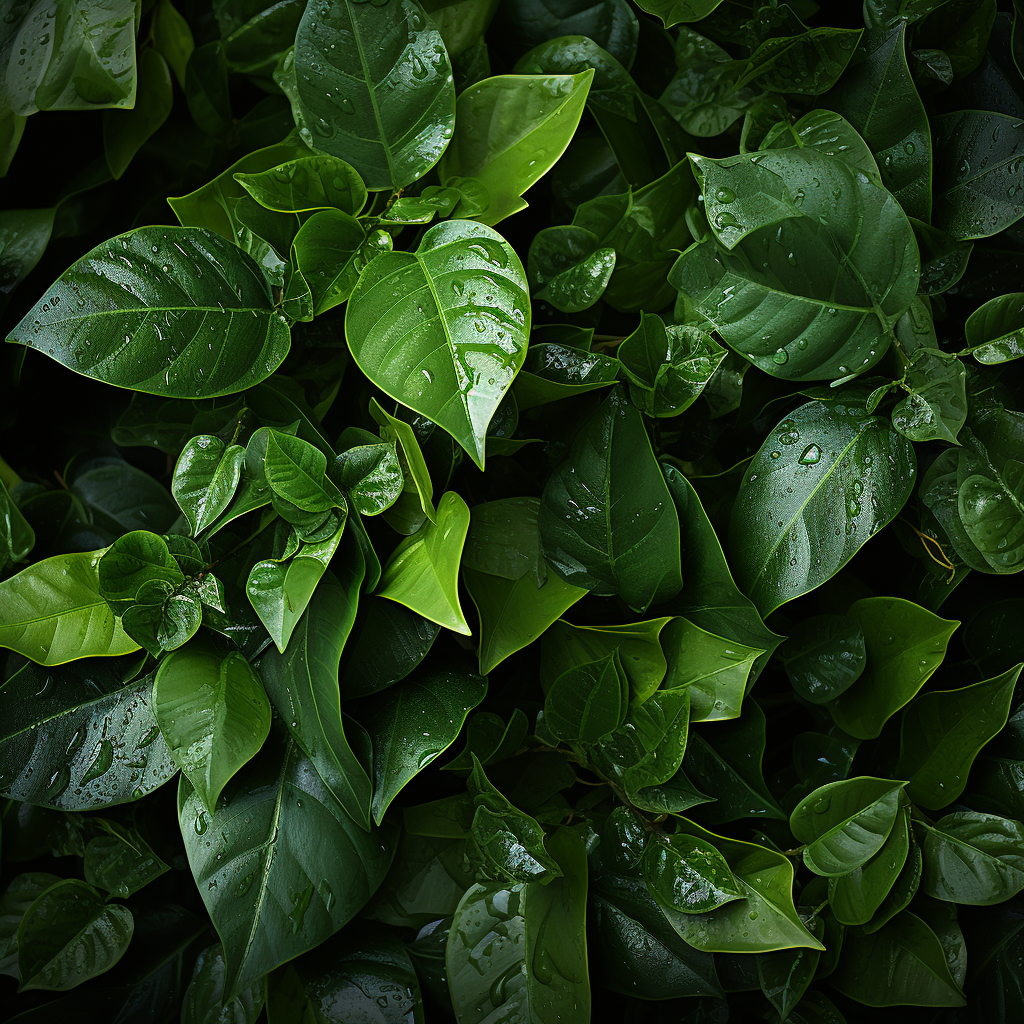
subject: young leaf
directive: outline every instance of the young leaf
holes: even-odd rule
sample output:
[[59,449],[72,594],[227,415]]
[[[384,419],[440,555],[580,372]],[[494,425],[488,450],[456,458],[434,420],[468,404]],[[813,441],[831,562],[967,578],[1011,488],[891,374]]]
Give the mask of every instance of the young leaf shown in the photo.
[[694,835],[669,836],[659,842],[648,842],[644,851],[642,866],[644,877],[649,890],[659,904],[673,911],[689,914],[709,912],[733,900],[746,898],[727,862],[714,846]]
[[[389,396],[445,428],[483,469],[486,429],[524,358],[531,321],[526,275],[516,254],[504,239],[490,228],[462,220],[438,224],[425,233],[415,253],[382,253],[363,270],[346,312],[345,328],[350,350],[363,372]],[[398,336],[407,340],[396,346]]]
[[470,636],[471,631],[464,617],[458,595],[458,565],[470,521],[469,510],[462,498],[453,491],[444,494],[438,505],[436,525],[428,521],[417,532],[400,543],[384,568],[378,595],[400,603],[428,619],[456,632]]
[[616,650],[601,661],[574,665],[556,679],[547,694],[544,709],[544,723],[553,735],[570,744],[595,743],[623,723],[629,699],[628,684]]
[[194,537],[212,524],[227,509],[240,483],[246,448],[240,445],[227,446],[221,438],[209,435],[202,435],[190,439],[178,459],[171,482],[171,492],[189,523]]
[[455,132],[438,168],[444,183],[454,178],[474,178],[487,190],[488,204],[475,218],[490,226],[528,207],[522,194],[548,172],[566,149],[579,123],[594,73],[590,70],[577,75],[504,75],[486,79],[461,92],[456,105]]
[[153,708],[162,734],[170,748],[172,758],[189,780],[202,804],[212,812],[224,786],[261,748],[270,731],[271,712],[260,678],[240,653],[233,652],[222,658],[215,650],[197,644],[171,654],[159,664],[153,688]]
[[1016,292],[995,297],[982,305],[969,316],[964,328],[969,350],[977,361],[984,364],[998,364],[1010,361],[1024,356],[1024,293]]
[[42,352],[75,372],[123,388],[167,396],[196,399],[244,391],[273,373],[289,351],[290,333],[286,320],[275,310],[269,288],[255,260],[226,239],[197,228],[142,227],[104,242],[70,267],[13,330],[8,340]]
[[269,169],[252,173],[236,173],[235,180],[262,205],[271,210],[296,213],[332,208],[354,216],[359,214],[368,198],[366,188],[359,175],[351,165],[337,157],[321,155],[296,158]]

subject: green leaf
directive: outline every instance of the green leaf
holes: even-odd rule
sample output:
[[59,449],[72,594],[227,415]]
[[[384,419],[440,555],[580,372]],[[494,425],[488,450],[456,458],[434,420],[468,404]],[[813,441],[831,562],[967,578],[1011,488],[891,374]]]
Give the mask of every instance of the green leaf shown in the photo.
[[755,659],[764,652],[707,632],[681,616],[673,619],[661,632],[660,639],[668,664],[663,686],[666,690],[686,688],[690,701],[690,718],[692,722],[725,720],[739,717],[741,704]]
[[65,991],[112,968],[125,952],[134,932],[134,919],[128,908],[117,904],[106,904],[102,895],[92,887],[75,879],[67,879],[45,890],[26,912],[18,929],[18,955],[21,978],[20,991],[35,989]]
[[380,427],[380,436],[385,440],[395,443],[405,482],[405,491],[416,498],[424,516],[432,522],[436,522],[437,516],[433,503],[433,487],[429,471],[415,431],[409,423],[390,414],[371,398],[369,412]]
[[905,810],[899,816],[881,849],[865,863],[846,874],[829,878],[828,900],[836,919],[845,925],[863,925],[870,921],[892,892],[908,859],[910,847],[909,818]]
[[210,815],[184,778],[178,793],[178,815],[191,869],[224,948],[227,971],[224,990],[230,1000],[275,967],[324,941],[357,913],[385,876],[394,852],[393,832],[361,830],[342,809],[294,741],[272,742],[255,761],[228,784],[215,813]]
[[617,352],[630,384],[630,395],[633,403],[648,415],[658,417],[675,416],[689,408],[696,400],[725,357],[727,352],[707,333],[696,327],[681,325],[666,325],[658,315],[642,313],[640,327],[622,342]]
[[684,834],[646,843],[642,861],[642,870],[647,887],[658,903],[672,911],[688,914],[709,912],[733,900],[745,898],[745,894],[736,880],[726,860],[713,845],[697,837]]
[[745,817],[785,818],[784,813],[765,784],[762,767],[765,745],[765,715],[753,700],[747,702],[742,717],[727,722],[717,723],[704,731],[692,730],[683,763],[688,776],[716,802],[705,808],[702,815],[708,822],[719,823]]
[[[32,4],[10,9],[5,25],[5,39],[0,51],[0,64],[6,68],[6,104],[18,115],[27,116],[40,110],[89,110],[108,107],[130,108],[136,103],[136,8],[132,0],[113,0],[105,5],[58,5],[50,15],[48,9]],[[15,62],[14,50],[25,51]]]
[[958,904],[990,905],[1008,900],[1024,888],[1024,828],[1019,821],[971,811],[961,811],[946,816],[933,825],[921,822],[924,869],[921,883],[923,892],[938,899]]
[[965,1006],[963,993],[951,974],[942,945],[935,933],[921,918],[905,910],[879,930],[868,935],[852,930],[846,935],[838,968],[830,977],[830,983],[842,993],[868,1006],[912,1005],[917,1006]]
[[466,893],[455,912],[446,953],[446,963],[452,1002],[458,1019],[465,1024],[476,1024],[490,1017],[542,1024],[590,1017],[590,991],[584,926],[587,888],[586,853],[578,835],[567,829],[559,829],[550,838],[552,854],[557,858],[563,875],[545,884],[534,882],[512,886],[497,882],[473,885]]
[[16,875],[0,897],[0,972],[20,981],[18,966],[17,937],[18,927],[25,914],[39,895],[61,880],[58,876],[43,872],[29,872]]
[[722,0],[643,0],[637,4],[648,13],[659,17],[667,29],[682,22],[690,22],[699,21],[711,14],[722,2]]
[[169,0],[158,0],[153,13],[152,31],[154,48],[162,55],[173,72],[180,86],[184,89],[187,63],[194,49],[194,39],[187,21]]
[[340,1024],[359,1019],[377,1020],[382,1024],[423,1024],[423,1009],[417,973],[409,949],[402,940],[383,927],[363,924],[357,934],[341,934],[298,963],[298,969],[318,1021]]
[[157,788],[177,773],[167,744],[161,735],[151,708],[152,676],[123,685],[123,663],[87,660],[52,672],[29,663],[15,671],[0,690],[0,719],[4,724],[0,732],[0,789],[13,799],[65,810],[85,810],[137,800]]
[[260,678],[240,653],[232,652],[223,657],[214,649],[195,644],[172,653],[159,664],[153,688],[153,708],[161,733],[168,744],[173,759],[192,785],[199,800],[212,812],[225,785],[261,748],[270,731],[271,710]]
[[597,237],[586,229],[569,226],[556,226],[543,229],[535,236],[529,251],[528,276],[536,298],[546,301],[562,312],[577,313],[589,308],[599,300],[610,280],[615,267],[615,249],[599,247]]
[[[766,664],[770,655],[783,639],[765,626],[753,603],[737,587],[714,529],[692,485],[675,466],[663,464],[665,479],[677,510],[682,531],[681,546],[687,553],[687,586],[667,607],[672,611],[686,617],[703,630],[764,652],[756,657],[751,674],[751,684]],[[701,706],[695,697],[695,707]]]
[[898,201],[908,215],[929,221],[932,201],[932,141],[928,118],[908,66],[905,46],[906,26],[901,22],[890,29],[875,29],[866,33],[851,66],[824,102],[843,114],[869,145],[876,158],[882,184]]
[[780,656],[795,693],[814,704],[825,704],[842,694],[859,679],[864,670],[867,658],[864,633],[859,623],[846,615],[820,615],[805,619],[783,647]]
[[77,373],[121,387],[169,397],[204,398],[244,391],[273,373],[287,353],[290,342],[289,326],[275,309],[268,285],[254,259],[221,237],[196,228],[142,227],[102,243],[71,266],[11,332],[7,340],[40,351]]
[[989,365],[1007,362],[1024,356],[1024,293],[1017,292],[994,297],[974,311],[967,319],[964,330],[970,352],[978,362]]
[[474,809],[470,830],[476,851],[486,867],[488,877],[516,883],[548,882],[562,874],[561,866],[546,848],[543,828],[535,818],[514,806],[489,780],[476,756],[472,754],[473,766],[468,782]]
[[669,911],[662,904],[662,910],[675,931],[695,948],[709,952],[760,953],[783,949],[806,948],[821,950],[823,946],[805,927],[797,914],[793,901],[793,866],[781,853],[753,844],[717,836],[682,818],[677,833],[700,839],[715,848],[727,863],[745,899],[732,901],[706,913],[697,914]]
[[333,473],[350,503],[362,516],[373,516],[387,510],[398,498],[404,486],[404,478],[394,442],[356,446],[347,450],[336,458],[333,468]]
[[833,87],[849,63],[862,34],[862,30],[821,26],[788,36],[776,36],[764,39],[745,62],[742,74],[736,84],[739,89],[752,82],[769,91],[806,96],[818,96]]
[[544,707],[544,723],[555,737],[571,744],[594,743],[623,723],[629,700],[628,684],[616,650],[609,655],[598,662],[577,664],[557,677],[547,694]]
[[222,1021],[229,1021],[233,1024],[254,1024],[260,1014],[266,1000],[266,981],[262,979],[233,998],[226,999],[225,983],[227,970],[222,947],[218,943],[204,948],[197,956],[190,980],[184,994],[181,1015],[182,1024],[218,1024]]
[[235,179],[259,203],[270,210],[295,213],[333,208],[354,216],[359,214],[367,200],[367,190],[360,176],[350,164],[335,156],[317,155],[297,158],[280,164],[275,167],[253,173],[236,173]]
[[733,508],[730,531],[730,557],[740,584],[764,615],[822,584],[842,568],[877,531],[893,519],[910,496],[917,465],[912,446],[882,418],[865,415],[863,406],[835,401],[804,404],[777,425],[750,463]]
[[458,566],[470,521],[469,508],[458,494],[448,490],[438,504],[436,525],[428,521],[413,535],[402,540],[385,566],[377,594],[404,605],[418,614],[449,629],[468,636],[471,632],[463,614],[458,594]]
[[329,571],[317,588],[305,613],[284,652],[270,651],[260,661],[260,670],[268,696],[287,727],[293,739],[311,761],[324,784],[357,824],[365,828],[370,820],[371,782],[345,735],[338,684],[338,665],[355,618],[361,573],[347,572],[343,583]]
[[370,596],[364,602],[364,612],[356,621],[351,638],[345,649],[340,670],[342,692],[346,698],[354,698],[381,691],[404,678],[419,665],[430,650],[440,630],[440,626],[394,602]]
[[59,665],[79,658],[119,656],[138,649],[138,645],[124,631],[100,592],[97,569],[104,550],[52,556],[37,562],[0,584],[0,647],[9,648],[42,665]]
[[867,777],[860,777],[827,784],[803,798],[790,815],[790,827],[795,837],[804,844],[803,859],[808,868],[820,875],[840,876],[864,865],[879,852],[894,827],[901,804],[901,795],[906,783]]
[[640,413],[626,401],[623,391],[616,389],[582,425],[565,460],[550,477],[544,491],[539,522],[547,559],[566,581],[603,596],[618,594],[630,607],[641,613],[651,604],[673,597],[681,588],[678,518],[655,460]]
[[455,132],[439,166],[442,183],[457,178],[474,178],[487,189],[489,203],[475,218],[490,226],[528,207],[522,194],[548,172],[566,149],[580,121],[594,73],[590,70],[577,75],[505,75],[487,78],[460,93],[456,106]]
[[962,110],[937,116],[932,119],[936,153],[934,224],[958,240],[985,238],[1003,230],[1024,216],[1024,180],[1021,175],[1024,141],[1016,127],[1018,119],[1006,114],[982,110]]
[[864,139],[847,119],[831,110],[818,109],[809,112],[794,123],[781,121],[770,127],[758,147],[761,150],[810,147],[832,157],[838,158],[864,173],[873,184],[882,185],[882,178],[873,154]]
[[294,54],[289,54],[274,76],[289,98],[300,134],[310,147],[351,162],[371,190],[398,189],[421,177],[436,163],[451,139],[456,106],[450,62],[439,33],[416,0],[376,6],[341,0],[305,9],[296,33]]
[[913,441],[941,440],[953,444],[957,443],[957,435],[967,419],[966,372],[964,365],[957,357],[934,348],[921,348],[913,353],[902,387],[909,393],[892,410],[892,425],[904,436]]
[[871,739],[879,735],[885,722],[916,695],[942,662],[949,639],[960,622],[944,619],[906,600],[886,597],[873,597],[854,602],[847,613],[862,626],[866,640],[867,668],[855,684],[827,706],[836,724],[847,733],[861,739]]
[[103,117],[103,136],[105,156],[112,175],[116,180],[121,177],[138,151],[162,125],[170,114],[173,103],[173,87],[167,62],[155,47],[140,50],[138,57],[138,91],[135,106],[130,110],[105,110]]
[[540,589],[532,576],[526,575],[516,581],[467,567],[463,562],[463,579],[466,589],[478,611],[480,623],[479,666],[481,674],[487,675],[509,656],[533,643],[572,606],[588,592],[563,581],[557,574],[550,573]]
[[239,444],[227,446],[220,437],[209,435],[201,435],[190,439],[178,458],[171,484],[171,491],[188,522],[194,537],[214,523],[230,504],[241,479],[245,448]]
[[706,199],[705,208],[713,235],[684,251],[671,270],[670,280],[708,318],[727,344],[768,374],[790,380],[825,380],[865,371],[880,360],[892,340],[892,325],[906,310],[919,288],[919,257],[912,227],[895,199],[842,160],[810,148],[792,148],[718,159],[692,158]]
[[383,232],[372,233],[369,237],[357,219],[341,210],[327,209],[316,212],[304,222],[292,241],[292,261],[311,291],[314,315],[318,315],[348,300],[356,284],[360,269],[379,252],[391,250],[391,237]]
[[954,690],[929,692],[920,696],[907,707],[902,719],[900,756],[896,772],[908,779],[908,794],[917,805],[930,809],[937,809],[956,802],[966,785],[968,774],[976,756],[983,746],[996,736],[1007,722],[1015,686],[1024,665],[1018,665],[1003,674],[973,685]]
[[483,700],[487,691],[486,678],[460,671],[441,670],[399,684],[363,702],[358,715],[370,733],[373,746],[372,758],[374,781],[372,808],[374,820],[380,824],[388,807],[405,785],[450,747],[457,737],[469,712]]
[[[758,981],[762,992],[779,1014],[780,1019],[795,1024],[816,1020],[810,1007],[810,1002],[801,1003],[809,985],[813,981],[820,959],[820,951],[803,948],[756,955]],[[798,1004],[803,1012],[796,1014],[791,1013]],[[807,1011],[813,1016],[804,1016]]]
[[100,592],[116,614],[121,615],[134,603],[141,588],[154,581],[165,583],[173,588],[184,581],[184,575],[169,550],[167,543],[161,536],[140,529],[120,536],[104,553],[97,564],[97,578]]
[[323,513],[334,507],[344,508],[344,500],[333,483],[326,476],[327,458],[317,447],[295,436],[271,429],[267,438],[265,469],[267,480],[276,495],[304,512]]
[[84,874],[88,883],[123,898],[127,898],[169,870],[170,866],[158,856],[140,835],[112,822],[103,822],[107,834],[94,836],[85,847]]
[[357,364],[372,381],[394,399],[439,424],[457,440],[482,469],[484,464],[484,443],[488,425],[524,358],[530,323],[530,306],[525,273],[513,249],[493,229],[466,221],[450,221],[429,228],[415,253],[399,252],[379,254],[362,272],[346,312],[346,337]]

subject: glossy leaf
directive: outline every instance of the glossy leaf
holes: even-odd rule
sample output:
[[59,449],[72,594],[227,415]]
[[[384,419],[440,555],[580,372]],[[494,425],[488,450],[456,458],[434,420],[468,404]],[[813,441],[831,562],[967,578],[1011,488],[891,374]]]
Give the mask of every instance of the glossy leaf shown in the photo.
[[929,692],[918,697],[904,712],[902,724],[900,758],[896,771],[908,779],[908,793],[914,802],[925,808],[938,809],[956,801],[965,787],[970,768],[979,750],[1002,729],[1008,718],[1015,685],[1024,666],[1019,665],[996,677],[961,689]]
[[271,719],[270,708],[260,678],[240,653],[233,652],[224,657],[214,650],[195,644],[171,654],[160,663],[153,686],[153,707],[160,730],[170,749],[172,757],[192,785],[200,801],[212,812],[223,788],[239,769],[257,753],[269,734]]
[[885,721],[913,698],[942,662],[949,638],[960,623],[944,619],[908,601],[895,598],[864,598],[853,604],[848,614],[861,625],[866,639],[867,667],[857,682],[828,705],[834,721],[846,732],[862,740],[879,736]]
[[194,537],[212,524],[228,507],[240,482],[245,451],[244,447],[239,445],[227,446],[218,436],[202,435],[189,440],[179,457],[171,484],[172,493],[189,522]]
[[965,1002],[962,991],[950,972],[942,945],[935,933],[921,918],[905,910],[879,930],[869,935],[860,935],[853,931],[846,936],[839,967],[831,977],[831,984],[844,994],[870,1006],[914,1005],[919,1006],[962,1006]]
[[355,217],[336,209],[325,209],[317,212],[304,222],[292,241],[292,258],[296,268],[311,291],[314,316],[320,314],[347,300],[355,287],[359,273],[364,264],[380,252],[391,249],[390,237],[383,233],[367,236],[363,227]]
[[443,426],[482,468],[487,427],[523,360],[531,318],[525,271],[511,247],[492,229],[465,221],[451,221],[428,229],[415,253],[382,253],[361,274],[346,313],[346,334],[352,354],[362,370],[391,397]]
[[978,362],[985,364],[997,364],[1010,361],[1024,356],[1024,293],[1010,293],[989,300],[971,314],[965,323],[965,334],[970,352]]
[[659,904],[672,910],[688,914],[709,912],[735,899],[742,899],[745,895],[737,883],[727,862],[714,846],[694,836],[681,835],[667,837],[663,842],[648,842],[644,852],[642,866],[645,880],[651,893]]
[[675,596],[681,585],[678,546],[678,518],[652,456],[646,459],[650,444],[639,412],[629,405],[621,391],[615,391],[581,427],[566,461],[555,471],[544,490],[539,521],[545,552],[551,564],[567,582],[602,595],[616,594],[640,613],[652,603]]
[[913,450],[882,418],[864,415],[863,407],[834,401],[806,403],[778,424],[749,465],[733,509],[729,551],[739,581],[763,615],[818,586],[835,574],[873,535],[897,515],[909,496],[917,465]]
[[802,856],[805,864],[818,875],[840,876],[866,864],[882,847],[894,827],[900,807],[901,794],[906,783],[865,777],[861,777],[832,783],[811,793],[799,803],[790,816],[790,826],[795,837],[805,844]]
[[255,1024],[266,1000],[266,982],[261,980],[232,999],[226,999],[225,985],[226,967],[222,948],[217,944],[202,949],[196,959],[182,1005],[182,1024],[218,1024],[222,1021],[234,1024]]
[[237,173],[236,179],[261,205],[275,211],[296,213],[333,208],[354,216],[362,210],[367,198],[366,188],[355,169],[344,160],[329,156],[308,156],[285,162],[267,170],[251,173]]
[[505,75],[488,78],[469,87],[457,99],[454,135],[438,166],[443,182],[459,178],[474,178],[487,190],[488,204],[475,218],[491,226],[528,206],[522,194],[547,173],[566,149],[579,122],[593,77],[592,70],[576,75]]
[[290,741],[276,742],[228,785],[214,815],[206,810],[184,778],[178,793],[179,818],[191,869],[224,948],[227,973],[224,986],[227,999],[233,998],[273,968],[322,942],[357,913],[383,879],[393,855],[394,841],[391,832],[363,832],[340,807],[299,748]]
[[42,352],[77,373],[132,390],[183,398],[211,397],[242,391],[272,374],[288,351],[290,335],[286,321],[274,308],[268,286],[253,258],[215,234],[191,228],[148,227],[125,233],[101,245],[70,267],[13,331],[7,339]]
[[438,504],[437,523],[427,522],[417,532],[400,543],[384,568],[377,595],[397,602],[428,619],[456,632],[469,635],[471,631],[464,617],[458,595],[458,565],[470,521],[469,510],[462,498],[454,492],[446,492]]
[[959,811],[941,819],[933,826],[922,822],[924,865],[922,891],[938,899],[958,904],[988,905],[1008,900],[1024,887],[1024,828],[1019,821],[971,811]]
[[18,957],[22,991],[30,989],[67,990],[112,968],[125,952],[134,931],[134,919],[128,908],[118,904],[106,904],[102,896],[88,884],[69,878],[45,890],[26,912],[18,929]]
[[815,616],[804,620],[798,633],[790,637],[781,654],[786,671],[794,690],[802,697],[816,704],[827,703],[852,686],[864,671],[866,656],[864,633],[859,624],[848,616]]
[[[586,861],[583,846],[576,834],[564,828],[551,835],[551,848],[562,869],[562,876],[544,884],[533,882],[508,887],[499,882],[473,885],[466,893],[455,913],[446,959],[453,1005],[460,1024],[478,1024],[494,1014],[507,1014],[516,1019],[543,1024],[590,1013],[590,997],[584,929],[587,884]],[[503,985],[495,986],[491,980],[506,979]]]
[[[862,372],[879,361],[891,341],[892,326],[917,293],[920,261],[911,225],[895,199],[845,162],[810,148],[792,148],[714,160],[694,157],[713,235],[686,250],[673,267],[670,279],[710,321],[730,346],[770,375],[795,380],[824,380]],[[773,323],[773,331],[763,331],[766,318]]]
[[167,62],[155,48],[141,50],[138,56],[137,98],[132,110],[109,110],[104,112],[103,123],[104,151],[112,176],[116,179],[121,177],[138,151],[166,120],[172,110],[173,100],[172,80]]
[[487,691],[486,680],[482,677],[454,670],[440,670],[401,683],[365,701],[360,707],[359,716],[370,732],[373,748],[374,793],[371,808],[374,820],[380,824],[388,807],[403,787],[445,751],[455,741],[469,712],[483,700]]
[[929,348],[922,348],[913,353],[903,386],[909,392],[892,411],[892,424],[904,436],[913,441],[940,440],[956,445],[957,437],[967,418],[966,373],[963,363],[957,357]]
[[620,725],[625,717],[629,696],[628,683],[617,654],[614,652],[601,661],[577,665],[562,674],[555,680],[547,694],[544,711],[545,725],[556,737],[570,743],[595,743]]
[[349,501],[361,515],[370,516],[379,514],[394,504],[403,489],[404,483],[402,472],[394,444],[383,443],[357,446],[342,453],[335,461],[333,472]]
[[400,188],[424,174],[438,160],[451,138],[455,101],[450,62],[439,34],[415,0],[380,6],[359,4],[348,0],[332,0],[323,14],[320,6],[306,9],[298,25],[293,56],[276,75],[289,98],[296,123],[308,146],[350,162],[372,189]]
[[91,838],[85,848],[84,865],[85,880],[90,884],[126,899],[169,870],[170,866],[158,856],[140,835],[108,821],[104,825],[106,833]]
[[139,799],[170,779],[178,771],[151,709],[152,676],[124,685],[120,663],[89,660],[51,672],[28,663],[14,673],[0,690],[3,726],[0,736],[2,790],[11,798],[65,810],[85,810]]

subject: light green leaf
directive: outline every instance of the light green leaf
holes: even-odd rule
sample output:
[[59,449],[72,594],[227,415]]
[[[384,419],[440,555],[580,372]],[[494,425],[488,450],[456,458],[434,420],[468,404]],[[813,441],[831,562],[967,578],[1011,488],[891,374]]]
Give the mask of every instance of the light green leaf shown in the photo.
[[171,491],[189,523],[194,537],[210,526],[228,508],[241,479],[245,448],[239,444],[227,446],[221,438],[211,435],[201,435],[190,439],[178,459],[171,482]]
[[162,734],[170,749],[172,758],[189,780],[204,806],[212,812],[225,785],[261,748],[270,731],[271,710],[260,678],[242,654],[234,651],[222,657],[215,649],[195,644],[170,654],[159,664],[153,688],[153,709]]
[[528,267],[528,276],[536,298],[547,302],[562,312],[577,313],[589,308],[599,300],[610,280],[615,267],[616,256],[614,249],[599,247],[597,237],[586,229],[565,225],[545,228],[536,234],[530,245]]
[[1024,292],[1016,292],[997,296],[984,303],[968,317],[964,329],[969,351],[978,362],[989,365],[1007,362],[1024,356]]
[[458,594],[458,567],[470,520],[469,508],[457,493],[450,491],[444,494],[438,505],[436,525],[428,521],[414,534],[401,542],[385,565],[377,594],[404,605],[424,617],[445,627],[468,636],[472,633],[463,614]]
[[524,359],[530,324],[530,307],[525,273],[513,249],[493,229],[467,221],[448,221],[428,229],[415,253],[397,252],[380,254],[363,270],[346,311],[346,337],[357,364],[372,381],[395,400],[438,423],[456,439],[482,469],[488,424]]
[[0,584],[0,647],[7,647],[42,665],[59,665],[79,658],[117,656],[137,650],[139,645],[128,636],[100,592],[96,570],[105,550],[54,556],[37,562]]
[[642,859],[643,874],[649,890],[659,904],[672,911],[688,914],[709,912],[733,900],[746,898],[723,855],[710,843],[694,835],[669,835],[658,841],[648,841]]
[[527,207],[522,194],[550,170],[565,150],[576,131],[594,75],[592,69],[577,75],[505,75],[484,79],[460,93],[456,106],[455,132],[438,168],[443,182],[456,178],[475,178],[487,189],[489,203],[475,218],[490,226]]
[[258,202],[270,210],[295,213],[333,208],[354,216],[359,214],[366,202],[367,192],[362,180],[351,164],[335,156],[313,155],[287,161],[269,169],[252,173],[235,173],[235,179]]

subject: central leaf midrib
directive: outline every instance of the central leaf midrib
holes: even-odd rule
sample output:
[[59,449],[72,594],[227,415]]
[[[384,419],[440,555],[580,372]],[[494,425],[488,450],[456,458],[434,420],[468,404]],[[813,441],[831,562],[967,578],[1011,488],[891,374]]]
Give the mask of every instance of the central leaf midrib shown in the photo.
[[368,59],[364,49],[357,17],[352,12],[350,4],[346,3],[349,14],[349,22],[352,28],[354,42],[363,73],[363,79],[368,95],[374,119],[378,132],[381,148],[387,164],[388,173],[393,184],[396,179],[395,168],[390,146],[386,137]]

